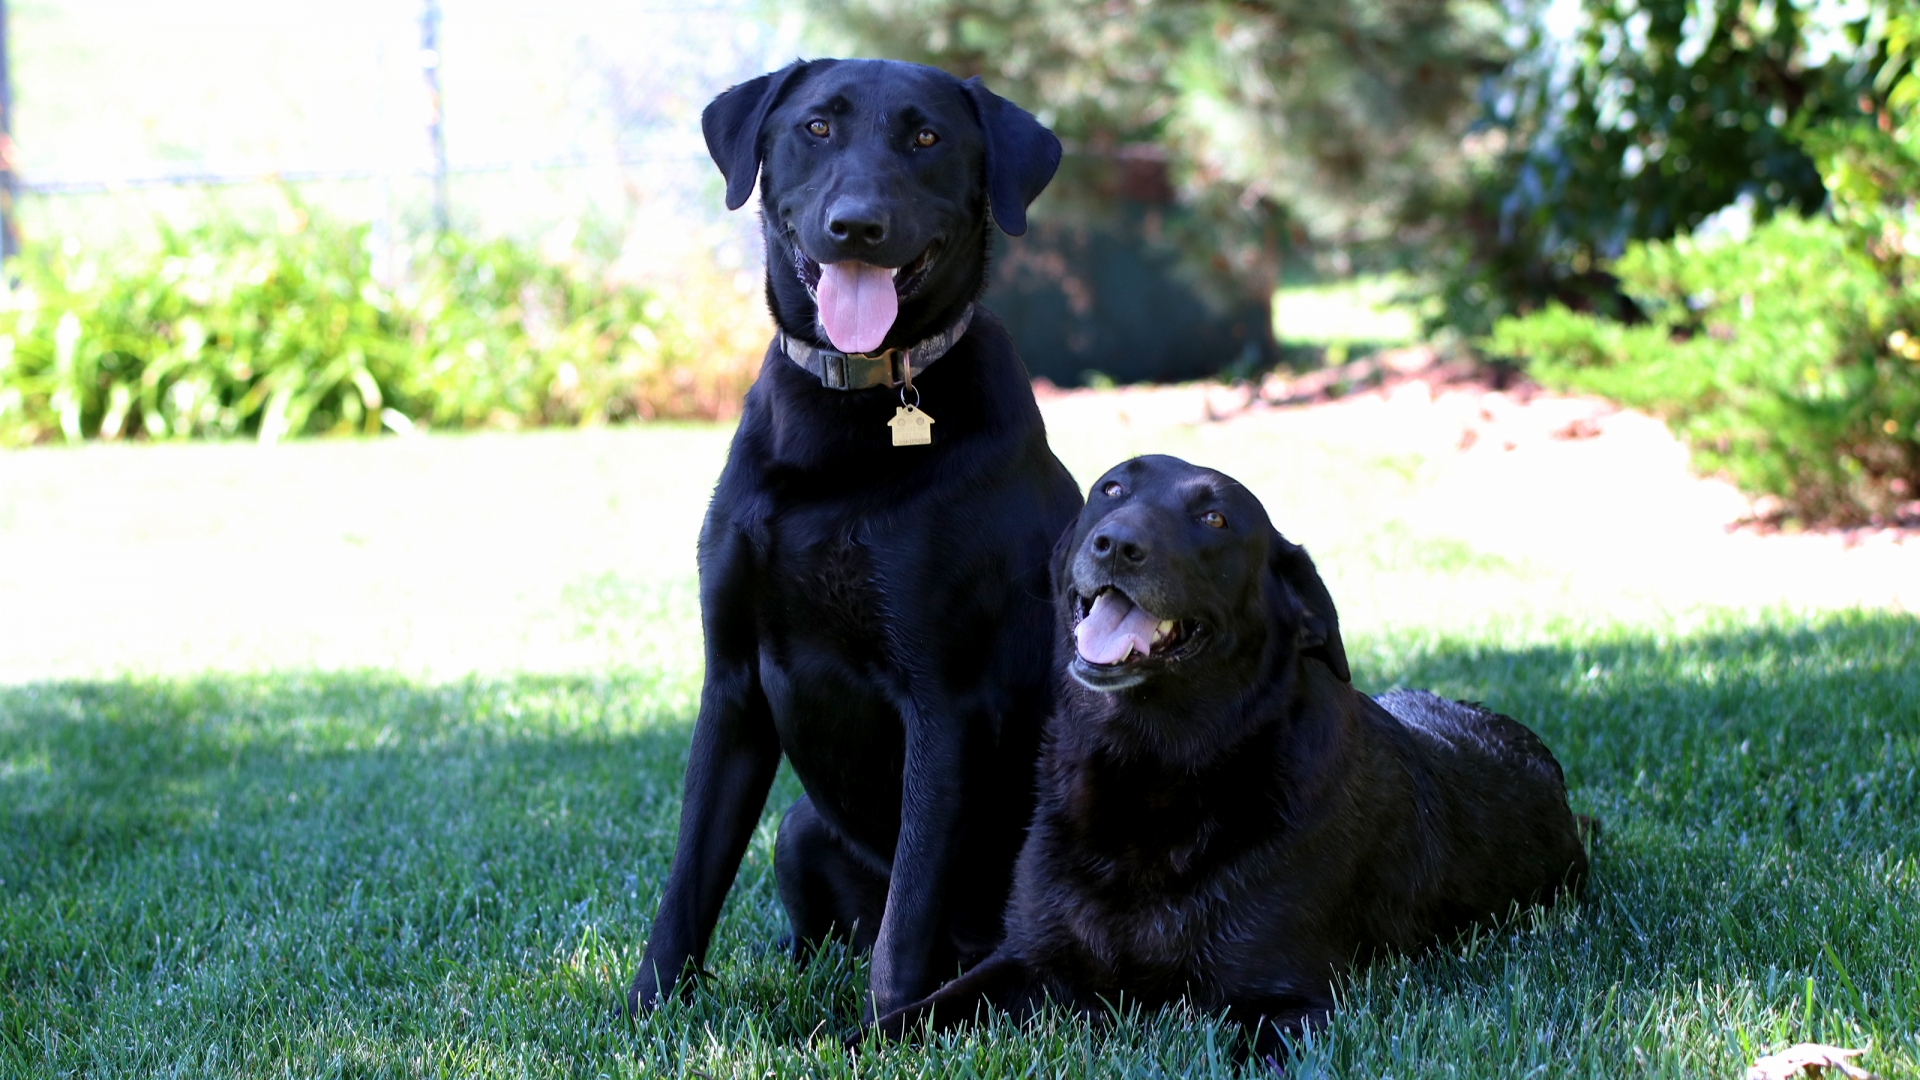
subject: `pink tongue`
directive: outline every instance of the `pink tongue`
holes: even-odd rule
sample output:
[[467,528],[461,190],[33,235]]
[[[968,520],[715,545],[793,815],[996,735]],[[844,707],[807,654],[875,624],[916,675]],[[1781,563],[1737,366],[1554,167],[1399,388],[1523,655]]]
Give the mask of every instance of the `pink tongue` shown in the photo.
[[1158,622],[1152,615],[1134,604],[1116,590],[1108,590],[1097,597],[1089,613],[1074,630],[1078,654],[1089,663],[1112,664],[1125,659],[1131,651],[1138,651],[1143,657],[1151,653],[1152,636]]
[[881,344],[897,316],[898,301],[891,270],[854,261],[821,264],[821,275],[816,291],[820,320],[835,348],[850,353],[870,352]]

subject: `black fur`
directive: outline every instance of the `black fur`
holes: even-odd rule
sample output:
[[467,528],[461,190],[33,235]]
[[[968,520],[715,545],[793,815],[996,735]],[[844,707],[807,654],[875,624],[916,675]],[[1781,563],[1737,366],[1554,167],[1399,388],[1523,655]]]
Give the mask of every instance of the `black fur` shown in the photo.
[[[917,998],[999,943],[1011,869],[1030,816],[1039,731],[1051,704],[1047,552],[1081,505],[1076,485],[1050,452],[1026,373],[999,321],[981,309],[963,338],[914,384],[934,425],[932,446],[892,447],[887,424],[900,400],[894,389],[830,390],[770,345],[706,517],[698,551],[707,666],[674,859],[628,1008],[650,1008],[701,960],[783,751],[807,792],[785,815],[775,848],[778,889],[793,925],[796,959],[833,933],[874,949],[870,999],[882,1012]],[[820,61],[795,65],[727,91],[708,107],[702,122],[734,208],[761,184],[770,306],[785,332],[824,345],[806,275],[824,260],[925,268],[906,288],[887,346],[911,344],[948,325],[983,289],[990,213],[1016,225],[1057,164],[1059,145],[1032,117],[978,87],[926,67],[882,61]],[[827,122],[826,138],[807,130],[815,118]],[[931,147],[915,144],[921,130],[938,135]]]
[[[1124,462],[1096,483],[1078,523],[1055,551],[1057,712],[1048,725],[1036,818],[1018,863],[1005,944],[990,959],[928,998],[880,1019],[879,1030],[896,1037],[927,1021],[941,1028],[970,1020],[982,1002],[1028,1014],[1048,997],[1093,1013],[1120,996],[1152,1006],[1183,997],[1247,1023],[1263,1054],[1331,1009],[1334,981],[1350,964],[1383,949],[1414,950],[1583,882],[1587,861],[1555,758],[1527,727],[1483,708],[1406,690],[1371,699],[1350,687],[1334,607],[1307,553],[1275,532],[1258,500],[1227,476],[1165,456]],[[1103,666],[1082,659],[1070,638],[1087,600],[1105,587],[1118,588],[1156,616],[1180,620],[1180,638],[1144,659]]]

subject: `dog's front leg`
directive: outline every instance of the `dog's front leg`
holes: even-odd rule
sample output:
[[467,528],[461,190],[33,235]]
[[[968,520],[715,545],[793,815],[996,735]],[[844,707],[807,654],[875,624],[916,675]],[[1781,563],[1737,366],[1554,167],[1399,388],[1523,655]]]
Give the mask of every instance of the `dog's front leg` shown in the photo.
[[872,957],[870,989],[864,1020],[886,1014],[924,996],[951,973],[932,971],[931,958],[945,930],[944,907],[967,794],[966,771],[969,718],[959,710],[910,703],[903,707],[907,723],[902,789],[901,827],[892,862],[886,902]]
[[768,704],[759,683],[751,557],[747,542],[733,533],[716,533],[711,520],[701,551],[701,601],[706,659],[702,696],[686,772],[678,838],[662,899],[641,964],[627,996],[629,1013],[653,1007],[672,988],[689,965],[699,965],[705,954],[722,906],[758,820],[780,760],[780,747]]

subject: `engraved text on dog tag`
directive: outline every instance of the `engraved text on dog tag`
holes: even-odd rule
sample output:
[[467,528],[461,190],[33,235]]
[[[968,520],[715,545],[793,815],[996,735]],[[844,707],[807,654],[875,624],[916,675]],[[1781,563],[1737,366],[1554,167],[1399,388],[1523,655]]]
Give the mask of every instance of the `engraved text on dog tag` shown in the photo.
[[904,405],[897,408],[894,418],[888,422],[892,435],[892,446],[927,445],[931,443],[931,425],[936,421],[913,405]]

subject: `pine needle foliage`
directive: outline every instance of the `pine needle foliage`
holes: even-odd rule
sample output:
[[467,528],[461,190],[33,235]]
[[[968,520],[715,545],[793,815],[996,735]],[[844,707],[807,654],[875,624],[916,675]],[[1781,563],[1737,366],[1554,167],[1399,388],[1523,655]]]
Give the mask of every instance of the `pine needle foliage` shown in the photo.
[[[827,49],[932,64],[962,77],[982,76],[991,88],[1032,110],[1061,136],[1071,154],[1108,155],[1148,143],[1167,152],[1180,200],[1204,222],[1179,241],[1193,264],[1229,274],[1255,291],[1272,288],[1278,267],[1278,237],[1343,246],[1380,241],[1413,223],[1427,223],[1463,176],[1457,138],[1473,109],[1475,86],[1505,57],[1499,5],[1481,0],[1271,0],[1234,4],[1195,0],[807,0],[815,32]],[[1077,192],[1051,191],[1040,212],[1074,201]]]

